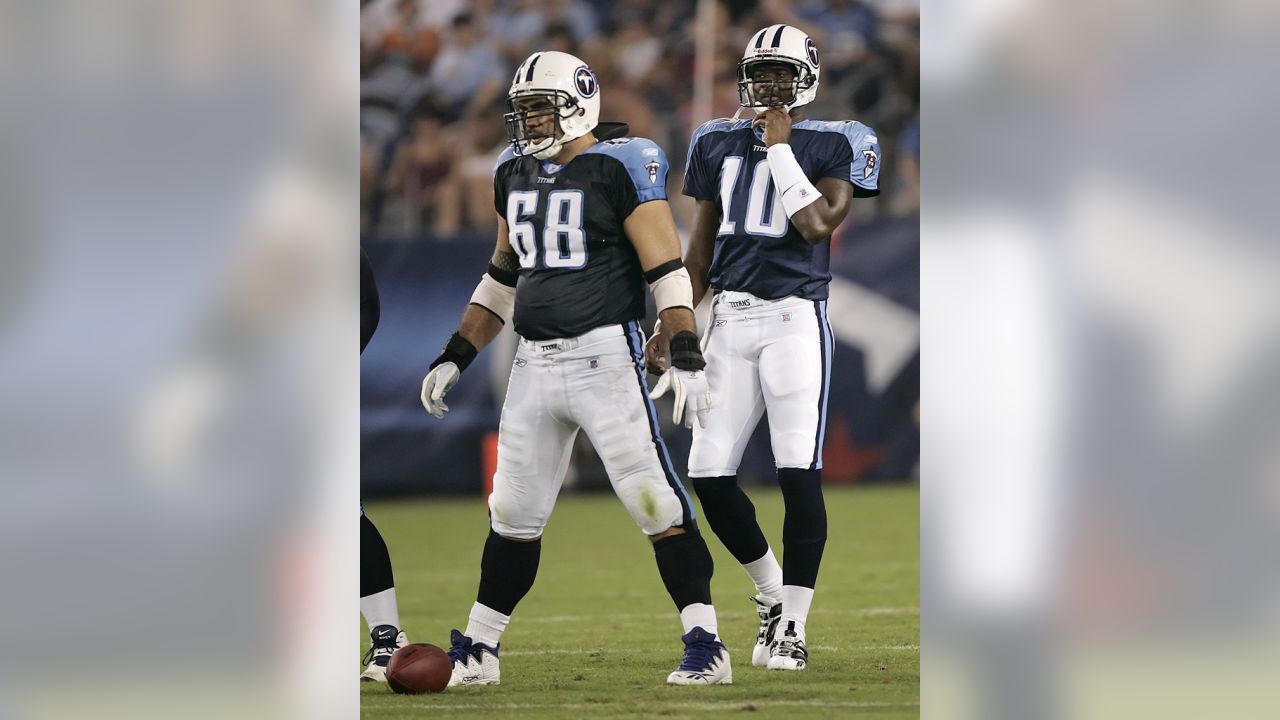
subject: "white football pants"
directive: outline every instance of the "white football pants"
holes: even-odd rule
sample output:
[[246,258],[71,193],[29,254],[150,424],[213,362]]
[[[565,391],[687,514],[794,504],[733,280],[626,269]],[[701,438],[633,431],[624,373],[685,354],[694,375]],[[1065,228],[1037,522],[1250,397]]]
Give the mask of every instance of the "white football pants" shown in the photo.
[[744,292],[725,291],[715,295],[710,326],[704,334],[702,346],[707,364],[706,374],[713,398],[705,429],[695,425],[689,463],[689,477],[729,476],[736,474],[746,445],[762,415],[767,410],[772,449],[777,468],[821,469],[832,354],[832,335],[826,315],[826,302],[791,297],[766,301]]
[[615,492],[641,530],[648,535],[656,535],[675,525],[686,525],[693,517],[690,503],[661,438],[656,412],[650,400],[643,362],[643,336],[636,323],[600,327],[574,339],[519,341],[500,421],[497,468],[489,501],[491,526],[499,535],[519,539],[539,538],[548,522],[567,469],[574,440],[580,428],[584,430],[603,462]]

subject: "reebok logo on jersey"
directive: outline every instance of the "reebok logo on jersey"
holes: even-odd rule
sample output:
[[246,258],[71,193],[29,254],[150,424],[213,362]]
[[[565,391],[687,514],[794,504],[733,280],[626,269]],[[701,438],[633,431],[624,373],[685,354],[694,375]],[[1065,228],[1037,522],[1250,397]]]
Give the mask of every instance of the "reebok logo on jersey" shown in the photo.
[[557,178],[551,177],[546,177],[538,176],[537,179],[537,183],[541,184],[544,183],[550,184],[555,182]]

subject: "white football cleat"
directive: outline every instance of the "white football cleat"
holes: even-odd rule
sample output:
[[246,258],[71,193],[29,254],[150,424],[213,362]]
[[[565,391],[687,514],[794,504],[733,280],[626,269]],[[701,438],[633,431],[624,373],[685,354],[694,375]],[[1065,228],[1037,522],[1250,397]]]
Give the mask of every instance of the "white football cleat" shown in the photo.
[[452,673],[448,687],[467,685],[495,685],[500,683],[500,672],[498,656],[498,647],[473,642],[471,638],[454,629],[451,633],[451,647],[448,654],[452,661]]
[[750,598],[756,603],[760,624],[754,648],[752,654],[752,665],[758,667],[767,667],[776,629],[781,613],[781,602],[762,595],[758,595]]
[[767,666],[771,670],[804,670],[807,665],[807,650],[804,635],[804,627],[793,620],[789,620],[781,627],[782,632],[776,633]]
[[718,640],[715,634],[710,633],[699,627],[695,627],[681,638],[685,644],[685,654],[681,664],[667,677],[667,683],[674,685],[697,685],[732,684],[732,673],[729,654],[723,643]]
[[396,650],[409,644],[407,636],[404,632],[391,625],[380,625],[370,630],[371,646],[361,662],[366,666],[360,677],[361,681],[367,681],[386,682],[386,670],[390,659]]

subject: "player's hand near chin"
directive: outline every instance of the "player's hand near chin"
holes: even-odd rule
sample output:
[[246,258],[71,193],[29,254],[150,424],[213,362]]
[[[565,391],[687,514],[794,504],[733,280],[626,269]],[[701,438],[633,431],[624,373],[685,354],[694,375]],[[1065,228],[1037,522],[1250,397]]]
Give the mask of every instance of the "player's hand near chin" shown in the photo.
[[776,105],[769,107],[757,117],[753,124],[757,128],[763,129],[765,147],[789,143],[792,127],[792,118],[784,107]]

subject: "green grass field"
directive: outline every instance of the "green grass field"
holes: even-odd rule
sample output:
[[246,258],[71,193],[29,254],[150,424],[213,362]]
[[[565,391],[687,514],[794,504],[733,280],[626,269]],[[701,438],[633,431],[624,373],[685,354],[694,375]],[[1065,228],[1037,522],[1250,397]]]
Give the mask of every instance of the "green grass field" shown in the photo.
[[[749,665],[757,623],[749,578],[707,529],[716,567],[713,589],[721,634],[731,652],[735,679],[732,686],[670,687],[664,681],[682,655],[680,620],[661,583],[650,546],[611,494],[563,495],[545,532],[538,581],[516,611],[502,642],[502,685],[453,689],[434,696],[397,696],[383,684],[361,683],[363,718],[476,717],[564,718],[793,717],[800,713],[818,717],[903,718],[919,716],[919,491],[913,487],[828,488],[829,540],[808,626],[810,668],[800,673],[771,672]],[[480,499],[369,503],[364,508],[386,537],[393,558],[402,622],[412,641],[448,646],[449,628],[464,628],[476,590],[487,518]],[[782,503],[780,494],[756,489],[750,492],[771,545],[781,554]],[[356,682],[358,656],[353,655],[352,682]],[[362,653],[369,638],[362,622]]]

